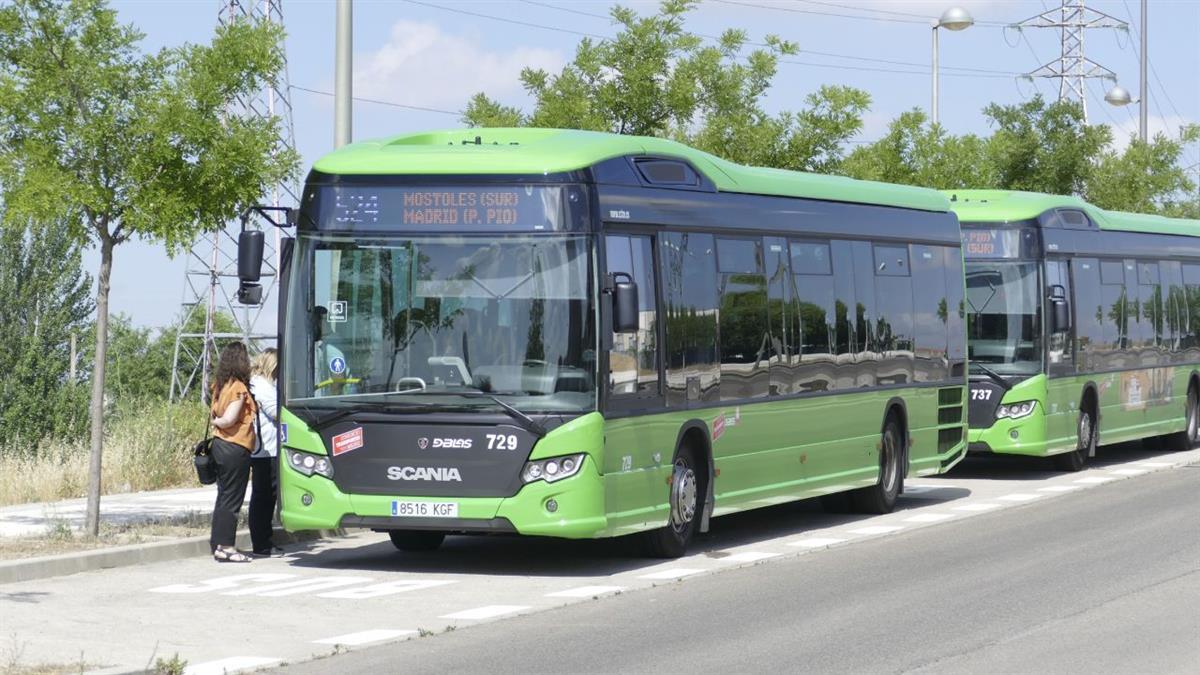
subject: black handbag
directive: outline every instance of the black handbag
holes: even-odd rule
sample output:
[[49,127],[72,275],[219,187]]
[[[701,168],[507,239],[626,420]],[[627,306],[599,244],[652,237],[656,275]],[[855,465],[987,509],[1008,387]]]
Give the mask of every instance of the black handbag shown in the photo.
[[205,438],[193,446],[194,464],[199,482],[203,485],[209,485],[217,482],[217,465],[211,453],[212,439],[209,434],[209,428],[206,424]]

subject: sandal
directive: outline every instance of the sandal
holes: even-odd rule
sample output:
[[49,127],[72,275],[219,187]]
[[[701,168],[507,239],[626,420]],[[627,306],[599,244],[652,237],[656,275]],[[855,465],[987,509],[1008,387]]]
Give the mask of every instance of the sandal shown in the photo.
[[251,562],[251,558],[236,550],[237,549],[229,550],[218,548],[213,551],[214,560],[218,562],[227,562],[244,563]]

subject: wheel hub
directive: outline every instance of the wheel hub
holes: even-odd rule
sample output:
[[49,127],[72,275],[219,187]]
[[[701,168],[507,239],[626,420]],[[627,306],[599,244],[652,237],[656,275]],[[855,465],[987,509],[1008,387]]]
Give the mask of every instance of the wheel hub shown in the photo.
[[889,493],[895,489],[896,478],[895,445],[895,440],[893,435],[889,433],[884,436],[883,445],[883,476],[882,485],[884,490]]
[[671,502],[671,525],[677,531],[683,531],[691,522],[695,516],[697,497],[697,485],[694,471],[688,466],[682,462],[676,462],[672,479]]

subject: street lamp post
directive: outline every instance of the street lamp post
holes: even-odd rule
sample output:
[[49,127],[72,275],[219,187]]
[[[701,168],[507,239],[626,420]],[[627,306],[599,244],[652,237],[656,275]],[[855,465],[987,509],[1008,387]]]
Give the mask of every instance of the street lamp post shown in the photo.
[[931,20],[932,34],[932,87],[931,120],[934,125],[939,124],[939,57],[938,50],[939,46],[938,29],[943,28],[953,31],[961,31],[973,25],[974,19],[963,9],[956,6],[946,10],[939,19]]
[[1128,105],[1135,102],[1139,104],[1139,136],[1144,142],[1148,142],[1148,86],[1147,75],[1148,53],[1147,24],[1147,0],[1141,0],[1140,23],[1139,73],[1140,77],[1138,98],[1133,98],[1129,91],[1120,86],[1116,85],[1106,93],[1104,100],[1110,104],[1118,107]]

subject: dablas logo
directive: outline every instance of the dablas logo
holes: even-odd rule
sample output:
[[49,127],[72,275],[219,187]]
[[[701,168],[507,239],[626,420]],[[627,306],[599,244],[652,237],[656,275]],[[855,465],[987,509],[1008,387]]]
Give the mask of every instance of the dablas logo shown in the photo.
[[387,472],[388,480],[447,482],[462,482],[461,476],[458,469],[454,467],[428,467],[390,466]]
[[471,449],[473,442],[471,438],[435,438],[431,439],[424,437],[420,437],[417,442],[419,448],[423,450],[428,448],[431,444],[434,449],[444,448],[461,449]]

